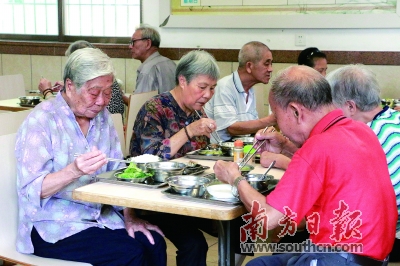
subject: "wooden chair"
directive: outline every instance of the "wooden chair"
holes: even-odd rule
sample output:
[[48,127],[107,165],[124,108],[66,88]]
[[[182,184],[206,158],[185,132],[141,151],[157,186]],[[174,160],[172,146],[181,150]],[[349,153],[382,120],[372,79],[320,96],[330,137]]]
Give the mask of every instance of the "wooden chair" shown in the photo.
[[126,145],[125,136],[124,132],[124,128],[122,119],[122,115],[119,113],[114,113],[116,114],[111,114],[112,120],[113,118],[114,125],[117,131],[119,139],[121,144],[121,148],[123,153],[123,156],[126,157],[128,153],[127,154]]
[[127,154],[129,155],[129,151],[130,141],[132,136],[133,130],[133,126],[136,119],[138,113],[143,104],[152,97],[158,94],[158,91],[152,91],[148,92],[135,94],[130,95],[128,110],[128,117],[127,115],[125,142],[126,140],[126,147],[125,149]]
[[0,76],[0,100],[4,100],[16,98],[26,95],[24,82],[22,74],[17,74],[15,75],[8,75]]
[[0,158],[2,158],[2,162],[0,164],[0,170],[1,174],[0,181],[0,189],[1,187],[0,199],[0,260],[2,260],[20,265],[61,266],[78,266],[89,265],[91,264],[68,261],[44,258],[33,255],[23,254],[16,251],[16,246],[18,207],[18,201],[16,185],[16,161],[14,153],[15,145],[16,133],[4,135],[0,135]]

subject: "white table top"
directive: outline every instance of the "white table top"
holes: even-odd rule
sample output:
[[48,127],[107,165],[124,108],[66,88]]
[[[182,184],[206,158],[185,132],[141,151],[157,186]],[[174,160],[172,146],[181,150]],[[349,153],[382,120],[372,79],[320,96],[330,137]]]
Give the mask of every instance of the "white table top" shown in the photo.
[[[230,205],[224,206],[213,203],[194,202],[183,199],[182,200],[170,198],[161,192],[167,187],[157,188],[147,188],[101,182],[97,182],[92,184],[86,185],[73,191],[73,198],[79,200],[128,207],[161,212],[178,214],[197,217],[219,220],[231,220],[245,213],[245,208],[241,205]],[[204,174],[213,173],[212,168],[216,161],[208,160],[193,160],[200,164],[211,167]],[[284,171],[277,169],[271,169],[269,174],[273,175],[276,179],[280,179]],[[264,173],[266,169],[258,164],[254,164],[255,168],[251,173]],[[180,158],[175,160],[180,162],[187,163],[190,159],[184,158]]]

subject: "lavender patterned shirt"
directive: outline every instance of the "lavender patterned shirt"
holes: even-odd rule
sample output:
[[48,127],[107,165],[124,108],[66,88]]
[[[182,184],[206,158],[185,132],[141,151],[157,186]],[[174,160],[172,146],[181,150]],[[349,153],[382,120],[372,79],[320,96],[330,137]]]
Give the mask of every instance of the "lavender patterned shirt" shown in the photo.
[[[122,158],[121,146],[110,115],[106,108],[90,121],[89,129],[86,138],[82,132],[73,113],[59,92],[56,97],[40,104],[30,113],[21,126],[17,134],[15,153],[17,161],[17,190],[19,201],[19,222],[16,247],[19,252],[26,253],[33,253],[34,249],[31,240],[31,230],[34,225],[42,238],[47,242],[54,243],[88,228],[93,227],[116,229],[124,228],[123,218],[117,211],[123,208],[118,207],[104,206],[99,204],[77,201],[72,198],[72,191],[77,188],[90,183],[94,180],[92,176],[85,175],[65,187],[52,196],[44,199],[40,198],[42,182],[47,174],[59,171],[74,161],[74,153],[84,153],[90,151],[94,145],[109,157]],[[119,164],[110,162],[99,169],[95,174],[122,168]]]

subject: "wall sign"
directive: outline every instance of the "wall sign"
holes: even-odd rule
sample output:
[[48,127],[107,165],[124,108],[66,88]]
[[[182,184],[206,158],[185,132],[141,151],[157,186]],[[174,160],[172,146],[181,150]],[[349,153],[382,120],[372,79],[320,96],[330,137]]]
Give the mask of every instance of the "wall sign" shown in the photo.
[[175,28],[400,28],[400,0],[267,0],[160,0],[160,26]]

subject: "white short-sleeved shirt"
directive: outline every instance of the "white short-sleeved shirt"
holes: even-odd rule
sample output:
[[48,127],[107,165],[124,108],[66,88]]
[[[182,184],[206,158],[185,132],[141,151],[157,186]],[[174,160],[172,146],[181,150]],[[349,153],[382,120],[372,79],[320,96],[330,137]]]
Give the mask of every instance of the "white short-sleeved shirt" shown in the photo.
[[[258,114],[256,108],[256,103],[254,89],[250,87],[248,101],[246,105],[246,96],[247,96],[243,87],[237,71],[219,80],[216,87],[214,95],[205,106],[204,109],[208,117],[215,120],[217,125],[217,130],[219,135],[223,141],[228,141],[233,137],[228,133],[227,128],[236,122],[243,121],[254,120],[258,119]],[[210,142],[216,143],[217,141],[212,138]]]

